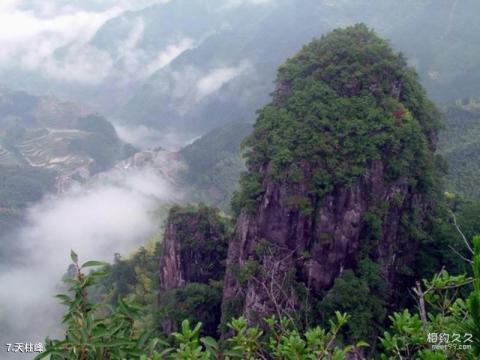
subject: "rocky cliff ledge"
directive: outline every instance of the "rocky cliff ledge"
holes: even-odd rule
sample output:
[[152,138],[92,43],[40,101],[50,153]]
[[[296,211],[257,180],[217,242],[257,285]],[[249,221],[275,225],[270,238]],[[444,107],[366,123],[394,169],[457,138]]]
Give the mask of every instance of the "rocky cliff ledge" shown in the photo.
[[160,262],[160,285],[162,290],[170,290],[182,287],[187,283],[207,283],[211,280],[217,280],[222,279],[224,274],[228,235],[227,227],[220,217],[217,210],[207,207],[181,207],[177,206],[172,208],[169,215],[164,238],[162,256]]

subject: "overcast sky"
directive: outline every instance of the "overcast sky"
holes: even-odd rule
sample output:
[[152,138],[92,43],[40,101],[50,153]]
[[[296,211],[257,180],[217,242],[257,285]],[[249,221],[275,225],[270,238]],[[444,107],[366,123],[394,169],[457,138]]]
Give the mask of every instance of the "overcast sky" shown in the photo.
[[[90,65],[100,65],[95,72],[104,73],[108,71],[107,67],[111,65],[105,55],[85,46],[88,41],[105,22],[127,10],[135,10],[156,3],[165,2],[161,0],[81,0],[76,1],[66,0],[1,0],[0,5],[0,71],[12,68],[34,71],[40,71],[53,77],[74,77],[70,80],[79,80],[75,76],[82,78],[86,81],[92,81],[88,76],[91,71]],[[67,63],[75,60],[76,64],[58,64],[52,57],[53,53],[58,49],[68,45],[74,48],[71,58],[66,58]],[[71,71],[73,67],[79,72]]]

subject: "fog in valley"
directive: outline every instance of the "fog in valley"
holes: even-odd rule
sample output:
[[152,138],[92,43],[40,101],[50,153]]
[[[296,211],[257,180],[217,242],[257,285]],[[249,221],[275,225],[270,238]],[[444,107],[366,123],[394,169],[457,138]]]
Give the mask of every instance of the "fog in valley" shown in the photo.
[[58,326],[63,310],[52,295],[66,291],[62,281],[70,262],[69,255],[71,248],[76,251],[82,262],[93,259],[112,262],[112,255],[116,253],[127,255],[133,252],[137,247],[146,243],[158,230],[159,217],[157,213],[159,204],[179,200],[178,191],[168,182],[152,170],[145,169],[131,172],[119,181],[95,184],[88,187],[78,186],[59,196],[48,195],[39,203],[28,209],[23,227],[9,236],[14,237],[16,243],[20,245],[17,256],[0,265],[0,285],[3,290],[0,295],[0,321],[2,325],[1,340],[6,343],[26,339],[37,342],[43,341],[46,334],[58,335],[61,330]]

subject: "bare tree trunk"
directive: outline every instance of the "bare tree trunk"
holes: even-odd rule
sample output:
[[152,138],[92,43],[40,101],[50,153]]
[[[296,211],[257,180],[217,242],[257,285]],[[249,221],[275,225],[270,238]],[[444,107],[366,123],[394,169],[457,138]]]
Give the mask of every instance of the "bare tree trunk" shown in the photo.
[[413,289],[414,293],[417,295],[418,299],[418,303],[421,321],[422,321],[424,329],[427,327],[427,314],[425,302],[425,294],[422,289],[421,285],[419,281],[418,282],[417,280],[416,285]]

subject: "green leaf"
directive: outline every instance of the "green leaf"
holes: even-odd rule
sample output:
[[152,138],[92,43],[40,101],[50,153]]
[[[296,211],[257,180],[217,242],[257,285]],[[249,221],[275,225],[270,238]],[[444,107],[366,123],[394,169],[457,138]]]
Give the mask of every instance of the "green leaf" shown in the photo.
[[78,256],[72,249],[70,253],[70,257],[72,261],[72,262],[77,263],[78,261]]
[[103,277],[108,275],[109,273],[106,271],[95,271],[90,274],[89,273],[89,277],[94,278]]
[[370,346],[367,342],[363,341],[359,341],[358,343],[357,341],[356,347],[360,348],[364,347],[368,347]]
[[88,261],[81,265],[82,270],[83,268],[99,266],[103,266],[108,265],[104,262],[98,261]]
[[113,347],[133,346],[135,345],[135,343],[129,340],[117,340],[107,343],[103,343],[102,346],[110,348]]
[[151,331],[144,331],[140,337],[137,343],[137,345],[139,348],[143,348],[148,339],[151,337],[152,333]]
[[54,296],[54,297],[59,299],[63,301],[61,302],[67,303],[71,301],[72,299],[68,296],[64,294],[58,294]]
[[34,360],[40,360],[46,358],[51,355],[57,355],[63,357],[64,357],[65,353],[54,348],[45,351],[41,353],[34,358]]
[[218,344],[216,340],[214,338],[210,337],[202,337],[200,340],[207,348],[211,349],[218,350]]

